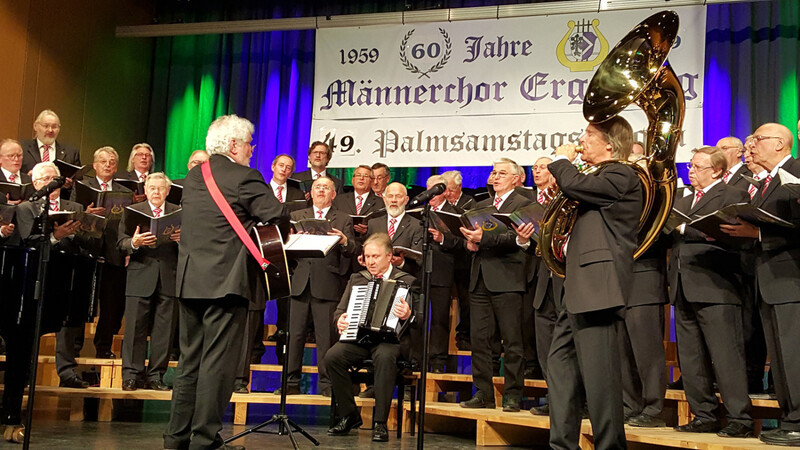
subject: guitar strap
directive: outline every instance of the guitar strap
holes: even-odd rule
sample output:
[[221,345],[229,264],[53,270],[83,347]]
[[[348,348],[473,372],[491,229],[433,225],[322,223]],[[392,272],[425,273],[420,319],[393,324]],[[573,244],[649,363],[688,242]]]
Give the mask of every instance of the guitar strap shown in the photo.
[[264,258],[253,240],[245,230],[242,224],[219,189],[212,175],[209,160],[200,165],[205,184],[212,198],[217,206],[223,214],[239,238],[259,265],[264,272],[270,264],[268,260]]

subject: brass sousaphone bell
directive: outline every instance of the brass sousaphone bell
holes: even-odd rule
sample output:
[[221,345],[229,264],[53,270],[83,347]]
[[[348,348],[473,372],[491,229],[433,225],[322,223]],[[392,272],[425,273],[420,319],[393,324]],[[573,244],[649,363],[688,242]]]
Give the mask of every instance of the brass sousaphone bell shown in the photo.
[[[645,252],[658,236],[672,209],[677,181],[675,154],[680,139],[685,110],[685,101],[681,84],[667,60],[667,56],[676,40],[679,28],[679,17],[674,11],[663,11],[649,17],[640,23],[619,42],[603,61],[591,80],[584,100],[583,111],[585,119],[591,123],[603,122],[617,115],[633,102],[645,112],[648,119],[648,126],[644,157],[636,162],[613,160],[586,168],[582,173],[597,173],[610,163],[625,163],[635,170],[643,185],[644,203],[638,230],[638,244],[634,257],[638,257]],[[552,272],[562,277],[566,274],[563,248],[577,218],[578,203],[557,192],[548,205],[540,225],[539,251],[545,263]],[[643,168],[638,162],[645,162]]]

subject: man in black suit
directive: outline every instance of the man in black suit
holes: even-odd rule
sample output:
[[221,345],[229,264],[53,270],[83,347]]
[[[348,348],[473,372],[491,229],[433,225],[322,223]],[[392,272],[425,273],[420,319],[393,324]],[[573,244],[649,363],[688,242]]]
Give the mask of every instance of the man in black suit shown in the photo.
[[[111,350],[114,336],[121,327],[125,304],[125,286],[126,282],[125,255],[117,248],[119,221],[122,217],[93,204],[86,205],[86,212],[106,217],[108,222],[103,233],[102,242],[99,246],[99,256],[104,257],[99,284],[99,314],[94,340],[97,358],[115,359],[116,355]],[[111,147],[105,146],[95,151],[93,158],[93,167],[97,176],[90,178],[84,178],[81,182],[97,190],[130,192],[127,188],[112,180],[118,168],[118,153]],[[75,366],[74,357],[79,356],[69,348],[59,346],[65,359],[59,364],[57,351],[57,364],[62,381],[70,377]],[[82,347],[83,337],[83,330],[64,328],[65,338],[64,345],[73,342],[73,338],[80,342],[79,347]],[[76,191],[73,190],[71,200],[76,200]]]
[[[129,158],[126,168],[126,172],[116,175],[116,177],[135,181],[143,183],[148,175],[152,172],[155,161],[155,152],[149,144],[145,143],[138,143],[133,146]],[[134,203],[142,202],[146,200],[146,194],[134,192]]]
[[[742,279],[742,301],[743,329],[749,392],[753,394],[762,394],[764,390],[763,380],[767,354],[766,345],[763,328],[757,306],[755,302],[756,298],[754,287],[755,283],[753,261],[753,252],[748,247],[741,253],[742,263],[740,272]],[[735,137],[724,137],[717,142],[716,147],[722,150],[727,160],[728,168],[721,178],[727,185],[750,191],[752,185],[742,175],[750,177],[755,176],[742,161],[742,157],[744,150],[741,140]]]
[[[466,250],[460,249],[456,251],[454,270],[454,284],[458,298],[459,314],[459,322],[456,328],[456,345],[458,349],[466,351],[471,350],[470,339],[469,281],[471,256]],[[442,173],[447,182],[446,198],[449,204],[455,207],[456,211],[460,213],[474,207],[476,203],[472,196],[463,193],[462,189],[463,177],[459,171],[455,170]]]
[[372,192],[379,197],[382,197],[385,190],[391,180],[391,175],[390,168],[386,164],[378,162],[371,166],[372,174]]
[[[448,355],[448,347],[450,327],[450,316],[451,290],[454,280],[455,254],[460,252],[460,239],[450,233],[443,233],[432,227],[427,230],[432,234],[431,252],[433,269],[430,275],[430,315],[429,358],[431,369],[434,373],[444,373]],[[458,210],[446,200],[446,192],[429,199],[431,212],[442,211],[458,214]],[[446,183],[446,179],[440,175],[433,175],[427,179],[427,190],[440,183]]]
[[[756,292],[770,358],[770,372],[774,377],[775,390],[782,413],[779,428],[761,432],[759,439],[770,444],[800,446],[800,386],[800,354],[795,350],[800,338],[800,328],[796,325],[800,316],[800,234],[794,229],[771,225],[757,226],[740,220],[741,225],[722,225],[723,230],[734,236],[755,238],[755,260]],[[751,202],[755,206],[795,224],[800,224],[800,208],[795,194],[785,187],[779,175],[780,168],[796,177],[800,176],[800,163],[792,157],[793,135],[784,125],[768,123],[759,127],[745,142],[746,149],[752,154],[753,162],[764,167],[767,173]]]
[[[746,437],[752,434],[751,404],[748,396],[742,333],[741,294],[738,252],[716,242],[707,240],[703,233],[687,225],[681,225],[674,232],[669,268],[670,300],[675,307],[676,338],[681,365],[681,374],[687,399],[695,418],[688,424],[676,427],[677,431],[694,432],[716,432],[723,437]],[[726,185],[721,179],[726,170],[727,162],[721,151],[715,147],[704,147],[696,150],[691,161],[689,178],[696,194],[676,200],[675,209],[693,218],[704,216],[730,204],[745,202],[747,198],[745,191]],[[712,382],[715,378],[727,412],[728,424],[723,430],[717,419],[718,402]]]
[[[461,406],[467,408],[495,408],[492,377],[492,340],[498,333],[504,343],[505,381],[503,411],[519,412],[523,385],[522,297],[525,290],[524,253],[516,242],[516,232],[508,229],[485,232],[481,224],[477,223],[474,231],[462,227],[461,232],[466,239],[465,248],[473,254],[470,281],[471,340],[473,382],[478,390],[471,400],[461,402]],[[514,162],[496,162],[491,175],[495,196],[478,203],[477,208],[493,207],[502,213],[510,213],[529,204],[527,199],[513,190],[520,177],[520,167]]]
[[[31,177],[25,172],[21,170],[23,156],[23,152],[19,143],[12,139],[5,139],[0,142],[0,182],[21,184],[32,183]],[[21,200],[11,201],[5,196],[0,196],[0,203],[19,204]]]
[[[367,236],[377,233],[386,233],[390,236],[393,246],[400,246],[420,251],[422,243],[423,231],[418,219],[406,214],[405,207],[409,200],[406,187],[399,183],[392,183],[384,189],[383,200],[387,214],[373,219],[368,222]],[[405,258],[400,255],[393,255],[392,264],[400,269],[417,277],[421,268],[418,262],[410,258]]]
[[[332,382],[332,387],[337,405],[337,412],[342,417],[336,425],[328,430],[328,434],[336,436],[348,434],[350,430],[360,427],[363,422],[356,408],[349,371],[352,366],[366,359],[372,359],[374,365],[375,383],[375,401],[373,441],[388,441],[388,433],[386,424],[391,406],[392,396],[397,370],[396,362],[400,352],[396,337],[387,334],[384,339],[379,339],[371,343],[337,342],[326,354],[324,362]],[[363,247],[363,259],[366,269],[353,274],[350,278],[334,314],[337,328],[340,334],[348,327],[347,310],[353,287],[367,285],[371,280],[379,278],[402,281],[410,286],[415,284],[416,280],[413,276],[400,270],[392,264],[392,244],[387,234],[377,233],[367,238]],[[412,308],[404,300],[393,307],[393,312],[400,320],[408,320],[412,314]],[[412,302],[415,311],[419,310],[418,295]]]
[[[48,110],[42,110],[34,121],[33,127],[35,134],[35,138],[30,140],[21,140],[20,143],[23,148],[24,153],[22,167],[23,172],[28,173],[37,162],[48,161],[52,162],[58,159],[71,164],[81,166],[80,153],[76,148],[58,142],[57,139],[61,127],[60,120],[54,111]],[[65,187],[71,187],[71,181],[69,181],[69,185],[65,184]]]
[[[351,181],[353,188],[353,192],[347,192],[337,196],[334,202],[335,209],[352,216],[362,215],[366,215],[378,210],[382,209],[384,205],[380,198],[373,193],[371,188],[372,182],[372,171],[370,167],[365,165],[360,165],[354,169]],[[353,230],[356,241],[360,248],[367,236],[367,223],[354,223]],[[351,271],[356,272],[364,268],[358,262],[356,256],[353,256],[351,264]]]
[[[291,213],[292,220],[298,221],[304,219],[327,219],[330,223],[334,233],[340,237],[339,243],[323,258],[299,258],[292,276],[292,295],[290,307],[289,332],[288,379],[287,394],[299,394],[304,345],[309,324],[313,323],[316,344],[317,362],[322,362],[328,349],[333,345],[336,335],[332,320],[337,303],[341,298],[350,265],[350,257],[358,248],[352,233],[352,219],[331,205],[336,195],[334,180],[324,176],[315,180],[312,186],[313,207]],[[330,381],[324,364],[319,364],[318,389],[323,395],[330,396]]]
[[[170,241],[156,245],[157,237],[149,231],[142,232],[137,226],[132,235],[128,233],[124,215],[120,222],[118,248],[131,258],[127,267],[125,318],[126,322],[122,351],[123,390],[132,391],[140,387],[156,390],[169,390],[162,380],[168,366],[170,349],[173,341],[176,321],[177,303],[175,299],[175,282],[180,228],[170,236]],[[171,183],[162,172],[148,174],[145,183],[146,202],[134,204],[130,208],[145,215],[157,218],[177,211],[179,206],[165,202]],[[148,352],[147,338],[149,334],[150,341],[149,364],[146,371],[144,365]]]
[[[204,150],[194,150],[191,154],[188,160],[187,165],[187,171],[192,169],[194,167],[201,164],[209,159],[208,153]],[[175,185],[183,186],[184,178],[172,180]]]
[[[64,292],[70,284],[71,271],[65,266],[73,262],[64,253],[76,253],[79,245],[73,241],[74,234],[80,226],[79,222],[70,220],[54,228],[48,237],[41,236],[41,230],[34,226],[39,213],[46,207],[53,211],[83,211],[82,205],[62,199],[57,188],[48,198],[33,202],[24,202],[17,207],[16,218],[19,230],[19,235],[24,245],[35,246],[42,239],[50,239],[52,245],[44,303],[48,305],[57,304],[66,300]],[[23,393],[30,374],[31,351],[35,342],[38,346],[38,336],[34,340],[33,331],[35,316],[32,308],[21,317],[21,323],[17,324],[16,315],[7,314],[0,318],[0,330],[6,342],[6,363],[1,422],[5,427],[4,434],[9,441],[21,443],[24,436],[21,413],[22,409]],[[53,163],[38,163],[32,170],[34,187],[39,190],[59,175],[58,170]],[[43,324],[42,334],[54,331]],[[4,285],[3,290],[8,291],[10,287]],[[85,381],[81,387],[88,387]]]
[[[550,446],[555,449],[573,449],[578,447],[581,418],[586,404],[591,419],[595,445],[597,449],[625,448],[626,442],[624,430],[618,337],[616,332],[630,289],[637,230],[642,207],[642,187],[634,170],[624,164],[610,164],[596,174],[583,174],[571,163],[577,155],[574,145],[568,144],[556,148],[556,157],[548,168],[564,196],[580,202],[577,218],[565,249],[553,249],[557,253],[565,252],[566,274],[564,285],[563,305],[557,304],[559,311],[547,364],[551,423]],[[632,144],[632,129],[625,119],[615,117],[604,122],[588,124],[580,142],[584,149],[581,158],[591,166],[614,159],[627,160]]]
[[[170,421],[164,435],[164,448],[172,449],[195,448],[218,448],[224,444],[220,434],[223,415],[232,394],[238,361],[240,357],[249,299],[266,297],[265,277],[257,262],[250,254],[212,198],[204,180],[201,164],[188,172],[182,203],[182,227],[178,261],[176,290],[179,300],[180,340],[181,354],[173,387]],[[211,156],[207,163],[220,192],[246,231],[259,222],[268,223],[286,218],[285,209],[276,200],[259,172],[248,167],[252,151],[251,143],[254,126],[245,119],[231,115],[218,118],[210,125],[206,139],[207,150]]]
[[[334,153],[327,143],[319,141],[314,141],[310,146],[308,150],[308,158],[310,169],[294,174],[294,178],[302,182],[309,182],[317,179],[320,177],[327,177],[333,181],[337,194],[342,194],[343,184],[342,180],[326,172],[326,168]],[[305,197],[310,198],[311,193],[307,193]]]

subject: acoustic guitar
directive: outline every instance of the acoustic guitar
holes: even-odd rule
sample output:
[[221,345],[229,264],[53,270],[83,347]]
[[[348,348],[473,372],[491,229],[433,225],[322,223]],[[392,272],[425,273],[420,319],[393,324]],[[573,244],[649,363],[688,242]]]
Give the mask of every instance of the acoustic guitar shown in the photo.
[[267,300],[276,299],[290,296],[291,292],[290,276],[281,233],[276,225],[257,225],[251,233],[252,238],[260,250],[262,257],[266,259],[269,263],[265,270],[265,275],[267,287]]

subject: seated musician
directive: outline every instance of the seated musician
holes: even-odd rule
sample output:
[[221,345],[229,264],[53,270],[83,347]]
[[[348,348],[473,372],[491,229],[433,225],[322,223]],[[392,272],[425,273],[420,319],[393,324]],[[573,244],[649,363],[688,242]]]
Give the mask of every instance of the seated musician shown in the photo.
[[[22,318],[19,324],[11,315],[3,315],[1,327],[6,343],[6,352],[7,356],[1,420],[5,427],[4,436],[7,441],[22,443],[24,436],[21,413],[23,394],[30,373],[31,351],[35,339],[33,335],[35,308],[23,308]],[[51,259],[48,269],[45,305],[51,305],[55,302],[59,302],[70,282],[70,271],[62,269],[70,263],[66,254],[76,250],[72,237],[78,228],[79,222],[70,220],[59,226],[55,226],[49,237],[53,246],[51,250]],[[84,208],[79,204],[60,199],[60,189],[55,189],[48,198],[34,202],[23,202],[17,208],[16,218],[20,235],[26,245],[32,246],[43,238],[39,229],[33,225],[43,207],[49,207],[51,211],[80,211]],[[32,171],[33,185],[37,190],[51,182],[55,176],[59,176],[59,171],[51,161],[35,165]],[[43,325],[42,334],[54,331],[47,325]],[[25,305],[33,305],[33,299],[26,299]]]
[[[388,442],[388,433],[386,425],[391,403],[394,384],[397,373],[396,363],[400,350],[396,337],[388,335],[382,342],[374,342],[370,345],[346,342],[338,342],[327,352],[324,361],[336,400],[338,411],[342,418],[334,427],[328,430],[328,434],[336,436],[348,434],[350,430],[362,426],[362,420],[356,408],[349,371],[352,366],[366,359],[372,359],[374,364],[375,386],[375,403],[373,441]],[[392,254],[392,245],[388,235],[384,233],[376,233],[368,237],[363,246],[363,259],[367,269],[353,274],[350,278],[334,315],[337,328],[340,334],[348,327],[347,309],[353,287],[367,285],[371,280],[381,278],[399,280],[411,285],[416,281],[414,277],[398,269],[391,264]],[[393,313],[402,320],[408,320],[411,316],[411,307],[403,301],[394,307]]]
[[[336,193],[334,180],[323,175],[313,182],[311,193],[313,207],[291,213],[292,220],[311,219],[327,219],[330,223],[334,233],[340,237],[339,243],[323,258],[299,258],[292,277],[292,292],[289,322],[289,341],[287,394],[299,394],[304,345],[309,326],[313,325],[317,352],[317,361],[323,361],[325,354],[335,341],[337,333],[331,320],[342,293],[350,266],[350,256],[358,250],[352,231],[352,219],[345,213],[332,206]],[[320,365],[318,383],[319,391],[322,395],[330,396],[330,380],[324,365]]]
[[[131,257],[127,267],[125,316],[126,322],[122,351],[123,390],[132,391],[140,387],[156,390],[169,390],[168,386],[163,383],[162,378],[168,366],[170,349],[174,338],[177,308],[175,297],[176,270],[180,229],[170,236],[171,242],[155,246],[158,237],[148,231],[142,233],[138,226],[132,236],[128,234],[126,220],[124,215],[119,226],[118,249]],[[159,217],[177,211],[179,207],[165,201],[172,182],[162,173],[156,172],[145,176],[145,194],[148,201],[134,204],[130,208],[150,216]],[[144,365],[147,354],[147,338],[150,334],[150,347],[149,364],[146,372]]]

